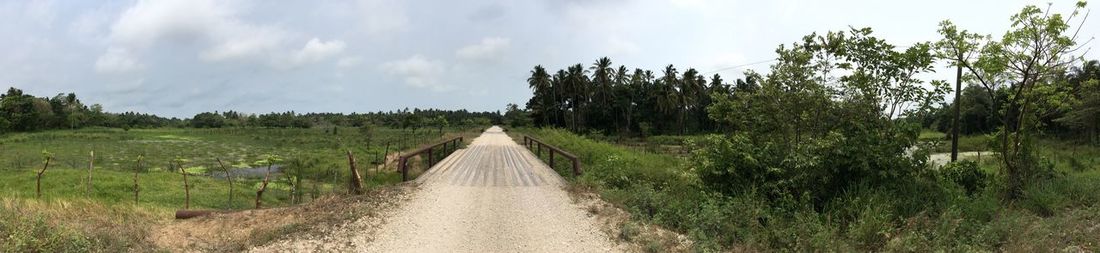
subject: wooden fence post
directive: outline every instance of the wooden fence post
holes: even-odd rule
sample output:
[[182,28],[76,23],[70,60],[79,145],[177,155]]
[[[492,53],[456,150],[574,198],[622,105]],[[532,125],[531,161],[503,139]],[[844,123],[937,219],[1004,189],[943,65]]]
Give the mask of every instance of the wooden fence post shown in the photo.
[[86,186],[86,195],[91,197],[92,193],[93,184],[92,186],[93,175],[94,161],[95,158],[94,151],[90,151],[90,157],[88,170],[88,174]]
[[181,162],[177,161],[176,166],[180,171],[183,176],[184,187],[185,191],[185,208],[183,209],[189,209],[190,196],[189,192],[190,186],[187,178],[187,174],[188,174],[184,168]]
[[134,175],[133,179],[134,183],[133,187],[134,195],[134,202],[136,205],[139,201],[139,194],[140,190],[139,179],[139,173],[141,170],[143,166],[142,161],[143,163],[143,155],[139,155],[137,163],[137,166],[134,171]]
[[262,196],[268,184],[272,165],[273,165],[274,161],[269,159],[267,170],[263,182],[262,180],[261,188],[257,191],[255,203],[255,208],[257,209],[261,208],[262,204]]
[[227,205],[228,208],[232,208],[233,196],[234,190],[232,176],[229,170],[225,167],[223,162],[219,159],[221,158],[216,158],[216,160],[221,168],[225,172],[226,178],[228,182],[229,188],[228,200]]
[[550,149],[548,153],[549,153],[549,166],[553,171],[554,167],[554,150],[552,149]]
[[357,195],[362,194],[362,180],[356,166],[355,160],[351,151],[347,149],[347,155],[349,163],[350,173],[349,189],[349,193]]
[[397,165],[399,170],[401,171],[402,179],[404,181],[408,181],[408,177],[407,162],[406,158],[402,156],[403,157],[399,157],[399,160]]
[[47,155],[46,158],[45,162],[42,169],[37,173],[36,182],[36,199],[40,199],[41,197],[41,180],[42,176],[47,169],[49,164],[52,159],[52,155]]
[[428,155],[427,163],[426,163],[428,168],[430,168],[432,166],[433,166],[434,159],[433,152],[434,147],[428,147],[427,153]]

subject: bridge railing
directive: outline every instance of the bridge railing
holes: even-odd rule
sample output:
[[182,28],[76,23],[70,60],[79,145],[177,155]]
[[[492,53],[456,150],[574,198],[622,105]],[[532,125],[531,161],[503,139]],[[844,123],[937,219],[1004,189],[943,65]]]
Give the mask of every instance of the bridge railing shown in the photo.
[[425,153],[427,154],[427,168],[431,168],[437,160],[434,151],[439,147],[441,152],[440,152],[438,157],[441,161],[448,153],[458,149],[458,145],[464,141],[463,137],[459,136],[448,140],[424,147],[402,155],[399,158],[398,166],[401,171],[403,181],[408,181],[408,165],[407,163],[408,159]]
[[578,157],[555,146],[548,144],[529,136],[524,135],[523,138],[525,147],[535,152],[536,156],[541,160],[542,155],[541,155],[543,148],[547,148],[549,155],[548,164],[551,169],[554,169],[555,159],[555,153],[559,154],[571,161],[573,176],[579,176],[582,172]]

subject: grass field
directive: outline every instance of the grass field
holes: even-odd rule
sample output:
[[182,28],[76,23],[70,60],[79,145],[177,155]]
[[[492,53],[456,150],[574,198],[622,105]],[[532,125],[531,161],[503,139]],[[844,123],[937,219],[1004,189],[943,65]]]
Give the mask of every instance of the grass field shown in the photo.
[[[175,210],[185,208],[183,175],[177,169],[169,170],[171,162],[178,162],[189,173],[190,209],[252,209],[269,158],[276,157],[275,165],[282,167],[284,173],[274,173],[263,197],[263,207],[286,206],[335,193],[345,193],[348,174],[347,150],[354,154],[367,187],[373,188],[400,182],[400,175],[392,166],[375,169],[386,160],[384,153],[395,154],[457,135],[475,135],[480,129],[415,130],[377,128],[369,131],[352,128],[340,128],[333,132],[332,128],[292,129],[230,128],[218,129],[137,129],[131,130],[97,128],[10,134],[0,137],[0,238],[7,238],[0,246],[0,251],[24,251],[28,250],[67,251],[144,249],[152,250],[145,237],[151,226],[169,220]],[[45,160],[44,151],[52,154],[52,161],[42,178],[42,198],[36,200],[35,179]],[[234,189],[231,202],[229,184],[216,160],[221,159],[234,173]],[[85,190],[92,151],[95,155],[91,192]],[[135,171],[138,179],[139,197],[135,204],[133,190]],[[410,164],[422,170],[422,164],[414,159]],[[293,192],[295,182],[301,186],[298,195]],[[143,157],[143,166],[138,166],[138,156]],[[254,173],[236,175],[247,170]]]

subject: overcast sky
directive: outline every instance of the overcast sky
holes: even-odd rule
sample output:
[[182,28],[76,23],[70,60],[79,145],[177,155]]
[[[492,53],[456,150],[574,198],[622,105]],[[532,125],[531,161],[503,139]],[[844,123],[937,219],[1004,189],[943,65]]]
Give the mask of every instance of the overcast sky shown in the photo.
[[[187,118],[202,111],[231,110],[254,113],[293,110],[299,112],[359,112],[398,109],[408,107],[483,110],[500,110],[508,103],[524,104],[530,96],[525,80],[532,66],[540,63],[553,71],[579,62],[588,66],[601,56],[609,56],[615,65],[656,70],[669,63],[682,70],[692,66],[705,74],[722,73],[730,81],[746,69],[729,67],[773,59],[775,48],[809,33],[868,26],[880,37],[899,45],[937,39],[937,22],[949,18],[965,29],[1000,36],[1008,26],[1008,17],[1027,4],[1046,5],[1047,1],[777,1],[643,0],[417,1],[377,0],[324,1],[172,0],[140,1],[0,1],[0,86],[15,86],[40,97],[75,91],[86,104],[100,103],[110,112],[135,111]],[[1086,22],[1082,36],[1087,40],[1100,31],[1100,16]],[[1075,1],[1055,1],[1053,9],[1068,13]],[[765,72],[768,63],[746,67]],[[951,78],[946,70],[935,78]],[[1094,49],[1087,58],[1098,58]]]

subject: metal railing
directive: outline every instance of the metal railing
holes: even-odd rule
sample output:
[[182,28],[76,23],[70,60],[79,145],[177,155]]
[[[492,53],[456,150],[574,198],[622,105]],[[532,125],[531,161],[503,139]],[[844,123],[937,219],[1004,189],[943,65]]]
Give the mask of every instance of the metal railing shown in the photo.
[[[427,153],[427,169],[434,165],[436,158],[435,160],[434,150],[438,147],[442,147],[439,157],[441,161],[449,152],[457,150],[459,144],[465,140],[460,136],[451,139],[413,151],[406,154],[402,154],[399,158],[398,166],[401,171],[403,181],[408,181],[408,167],[407,160],[412,157],[419,155],[423,153]],[[451,146],[448,148],[448,143]]]
[[578,157],[557,147],[545,143],[532,137],[524,135],[523,137],[524,141],[524,146],[529,149],[534,151],[537,158],[542,159],[541,155],[543,147],[547,148],[549,155],[548,164],[551,169],[554,169],[555,159],[555,152],[568,159],[572,162],[572,168],[573,176],[579,176],[582,172]]

